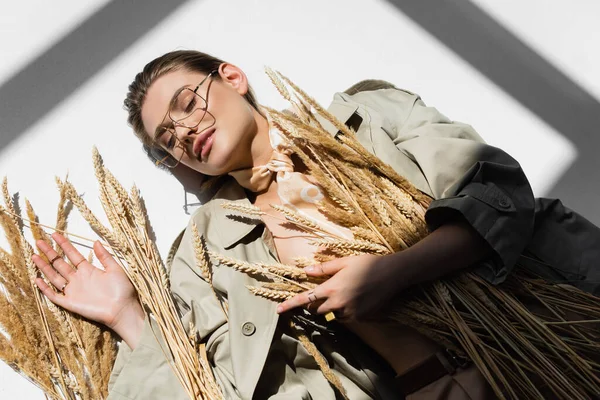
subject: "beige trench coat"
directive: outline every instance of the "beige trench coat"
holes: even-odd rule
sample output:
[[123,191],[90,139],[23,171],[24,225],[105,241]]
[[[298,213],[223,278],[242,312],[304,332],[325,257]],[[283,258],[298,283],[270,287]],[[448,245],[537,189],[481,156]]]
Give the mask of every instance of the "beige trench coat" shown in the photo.
[[[398,89],[382,89],[352,94],[336,93],[329,109],[339,120],[354,124],[359,141],[371,152],[390,165],[419,189],[435,198],[425,217],[432,230],[452,218],[463,217],[483,237],[494,251],[491,259],[477,267],[477,272],[491,283],[501,283],[515,264],[534,233],[535,203],[530,186],[518,163],[503,151],[486,144],[471,126],[449,120],[434,108],[426,106],[417,95]],[[214,265],[214,285],[229,301],[228,321],[195,263],[189,225],[184,233],[171,266],[170,277],[173,292],[183,316],[184,326],[192,321],[205,341],[214,372],[227,398],[251,399],[260,396],[256,391],[277,326],[276,304],[250,294],[245,285],[257,285],[254,279],[224,266]],[[154,335],[160,336],[157,329],[153,333],[147,320],[139,345],[133,352],[122,342],[110,381],[110,399],[186,399],[185,395],[173,374]],[[273,262],[276,257],[254,225],[237,222],[226,216],[236,213],[220,208],[224,200],[250,204],[244,190],[231,179],[219,191],[215,197],[197,210],[191,219],[205,238],[210,249],[225,255],[254,262]],[[311,387],[293,387],[297,382],[279,382],[267,379],[261,385],[280,386],[272,388],[273,399],[317,398],[322,399],[335,397],[315,397]],[[399,398],[367,368],[359,369],[354,377],[376,387],[372,397],[390,399]],[[324,127],[333,135],[339,134],[330,123],[323,121]],[[341,364],[345,363],[343,355],[338,355]],[[269,370],[278,368],[270,364]]]

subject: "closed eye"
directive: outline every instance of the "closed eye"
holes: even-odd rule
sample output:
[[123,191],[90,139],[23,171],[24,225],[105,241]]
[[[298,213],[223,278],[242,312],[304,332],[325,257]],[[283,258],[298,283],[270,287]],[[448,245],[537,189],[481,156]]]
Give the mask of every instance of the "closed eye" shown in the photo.
[[188,104],[185,110],[186,114],[187,114],[191,113],[195,106],[197,102],[196,96],[194,95]]
[[166,145],[167,150],[170,150],[174,148],[175,144],[175,138],[173,134],[172,133],[168,133],[166,136],[168,137]]
[[175,145],[175,139],[174,134],[172,130],[167,128],[162,128],[161,132],[158,133],[155,140],[160,144],[160,146],[168,150],[172,149]]

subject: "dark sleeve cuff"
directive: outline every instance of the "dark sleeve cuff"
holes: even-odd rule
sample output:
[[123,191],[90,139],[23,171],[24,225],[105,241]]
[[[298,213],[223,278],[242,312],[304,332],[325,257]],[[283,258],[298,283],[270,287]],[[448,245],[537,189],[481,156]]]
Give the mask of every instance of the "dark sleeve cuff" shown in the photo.
[[487,260],[478,264],[474,271],[485,280],[493,284],[498,284],[504,281],[514,266],[525,246],[531,233],[530,218],[524,217],[530,210],[518,210],[511,198],[493,183],[489,182],[485,184],[477,182],[470,182],[455,196],[434,200],[430,205],[425,215],[425,219],[431,231],[446,223],[461,218],[465,221],[488,243],[494,254]]

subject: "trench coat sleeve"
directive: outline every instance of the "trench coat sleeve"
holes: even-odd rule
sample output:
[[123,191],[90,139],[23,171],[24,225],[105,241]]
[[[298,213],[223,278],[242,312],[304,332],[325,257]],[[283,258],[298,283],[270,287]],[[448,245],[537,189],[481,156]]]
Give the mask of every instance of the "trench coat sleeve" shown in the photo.
[[[192,322],[201,340],[205,342],[217,381],[223,383],[222,388],[227,399],[239,398],[233,385],[234,379],[231,373],[228,335],[226,320],[209,284],[202,278],[199,270],[196,266],[191,229],[192,222],[196,222],[200,227],[202,222],[194,215],[183,236],[173,259],[170,271],[170,282],[175,304],[180,313],[183,326],[187,330]],[[109,400],[135,399],[152,400],[182,400],[189,399],[171,367],[172,356],[167,355],[168,349],[157,324],[154,320],[146,318],[139,344],[133,351],[122,341],[109,381]]]
[[172,370],[168,359],[160,348],[166,348],[159,329],[155,322],[146,318],[138,346],[133,351],[125,342],[121,342],[116,360],[108,383],[109,393],[108,400],[141,399],[153,400],[164,399],[184,400],[188,398]]
[[385,89],[373,92],[371,106],[381,112],[388,128],[383,128],[399,150],[416,164],[424,177],[434,198],[425,215],[428,226],[433,230],[454,218],[464,218],[493,249],[493,257],[476,268],[476,272],[485,279],[494,284],[501,283],[513,267],[532,236],[534,216],[534,199],[531,187],[519,163],[504,151],[486,144],[471,126],[450,120],[432,107],[427,107],[418,95],[398,89]]

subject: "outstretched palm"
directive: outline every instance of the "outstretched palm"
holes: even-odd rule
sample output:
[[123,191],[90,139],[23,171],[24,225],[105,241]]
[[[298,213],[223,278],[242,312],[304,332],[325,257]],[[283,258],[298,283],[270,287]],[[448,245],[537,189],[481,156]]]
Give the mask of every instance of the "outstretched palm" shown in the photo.
[[58,292],[45,283],[43,279],[37,278],[35,282],[42,292],[54,303],[72,312],[110,327],[114,328],[120,314],[129,307],[135,306],[138,302],[134,287],[121,267],[104,247],[98,241],[94,245],[94,253],[105,269],[100,269],[89,263],[81,253],[62,235],[55,233],[51,236],[63,250],[67,257],[76,268],[74,268],[61,258],[57,258],[57,253],[46,243],[40,240],[36,243],[49,260],[54,260],[50,266],[38,255],[33,255],[33,261],[52,284]]

